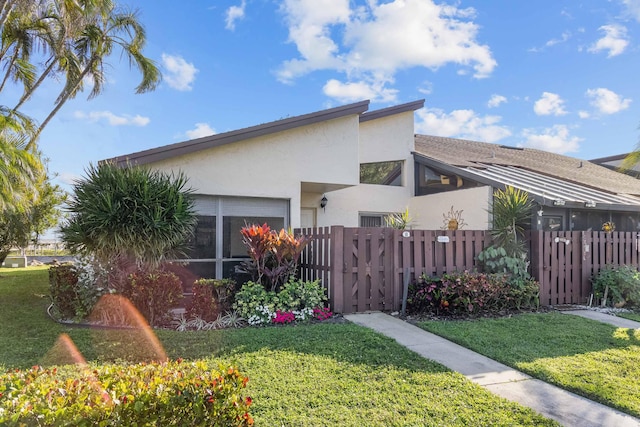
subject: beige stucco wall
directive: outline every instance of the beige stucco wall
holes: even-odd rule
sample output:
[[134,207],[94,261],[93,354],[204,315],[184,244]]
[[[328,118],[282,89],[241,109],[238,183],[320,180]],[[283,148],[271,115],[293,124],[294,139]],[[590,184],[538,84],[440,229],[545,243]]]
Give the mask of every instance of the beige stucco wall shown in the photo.
[[462,210],[461,216],[466,224],[462,229],[469,230],[487,230],[489,226],[489,203],[492,194],[490,186],[452,191],[430,195],[414,197],[409,201],[409,209],[412,219],[412,229],[441,229],[444,224],[443,214],[448,214],[452,206],[455,212]]
[[300,219],[301,182],[310,182],[355,185],[359,182],[358,153],[359,118],[354,115],[289,130],[201,151],[155,163],[150,166],[166,171],[182,170],[189,178],[189,185],[201,194],[281,198],[290,200],[291,212],[291,226],[298,227]]
[[[435,202],[420,199],[416,202],[413,197],[414,160],[411,154],[414,148],[414,113],[410,111],[360,123],[357,115],[336,119],[213,148],[157,162],[150,166],[166,171],[184,171],[189,178],[189,184],[197,193],[224,196],[265,197],[290,200],[290,226],[300,227],[300,208],[316,208],[317,226],[339,225],[359,226],[359,213],[379,213],[402,212],[408,207],[412,213],[419,211],[430,212],[429,206]],[[397,187],[380,185],[359,184],[359,164],[364,163],[403,160],[402,186]],[[343,189],[324,192],[312,192],[304,190],[315,187],[303,183],[338,184],[350,186]],[[438,208],[433,215],[419,212],[420,224],[441,223],[442,208]],[[470,212],[478,196],[471,198],[461,196],[465,203],[465,213]],[[319,204],[324,194],[329,201],[325,210],[320,209]],[[442,202],[449,210],[452,202]],[[474,227],[478,227],[479,220],[474,220]],[[453,192],[445,196],[449,201]],[[444,196],[436,195],[434,201]]]
[[[414,148],[414,113],[410,111],[360,123],[359,146],[359,163],[367,163],[386,161],[403,161],[403,168],[402,187],[397,187],[380,185],[360,184],[356,186],[325,193],[328,200],[326,210],[318,209],[317,218],[318,226],[341,225],[353,227],[359,225],[359,212],[375,213],[401,212],[405,210],[413,193],[413,158],[411,154]],[[318,207],[323,194],[311,193],[304,193],[302,199],[302,207]],[[359,179],[359,164],[356,169]]]

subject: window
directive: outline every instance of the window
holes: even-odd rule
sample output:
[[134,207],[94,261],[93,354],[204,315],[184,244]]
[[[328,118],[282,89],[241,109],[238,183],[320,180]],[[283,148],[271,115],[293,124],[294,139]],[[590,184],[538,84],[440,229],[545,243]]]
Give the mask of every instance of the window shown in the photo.
[[385,226],[384,217],[387,215],[379,214],[360,214],[360,227],[381,227]]
[[235,267],[248,257],[246,249],[242,241],[240,230],[245,224],[262,224],[267,223],[272,229],[279,230],[288,226],[289,210],[289,201],[284,199],[253,198],[245,197],[223,197],[204,195],[196,195],[195,206],[197,214],[197,223],[194,234],[189,241],[185,259],[189,261],[187,268],[191,276],[187,279],[191,282],[197,278],[234,278],[241,284],[248,278],[237,275]]
[[416,195],[419,196],[461,189],[477,187],[479,184],[451,173],[443,172],[421,164],[416,164]]
[[196,259],[211,259],[216,257],[216,216],[211,216],[197,215],[197,223],[194,234],[188,243],[187,258]]
[[360,165],[360,183],[365,184],[371,184],[393,186],[402,186],[402,161],[390,161],[388,162],[364,163]]

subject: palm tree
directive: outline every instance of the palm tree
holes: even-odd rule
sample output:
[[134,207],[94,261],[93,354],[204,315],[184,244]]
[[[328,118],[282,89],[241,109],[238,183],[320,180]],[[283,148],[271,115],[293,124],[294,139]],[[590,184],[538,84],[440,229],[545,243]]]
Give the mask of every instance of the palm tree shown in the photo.
[[92,99],[101,93],[105,79],[104,71],[105,61],[118,46],[129,60],[130,65],[136,66],[142,75],[142,80],[136,88],[136,93],[144,93],[155,89],[161,79],[161,74],[153,61],[145,57],[142,53],[146,40],[146,34],[144,28],[138,20],[136,12],[120,12],[115,10],[114,6],[110,5],[107,9],[100,9],[101,13],[95,14],[95,10],[92,10],[91,18],[74,41],[74,51],[81,65],[79,73],[67,74],[66,84],[56,100],[55,107],[40,125],[34,137],[29,143],[28,147],[32,147],[40,133],[67,100],[76,96],[78,92],[82,91],[85,78],[90,76],[93,86],[88,98]]
[[29,205],[33,198],[37,196],[36,184],[45,171],[38,152],[27,150],[26,147],[29,135],[33,133],[33,125],[28,117],[24,116],[0,106],[0,212],[6,212],[21,209]]

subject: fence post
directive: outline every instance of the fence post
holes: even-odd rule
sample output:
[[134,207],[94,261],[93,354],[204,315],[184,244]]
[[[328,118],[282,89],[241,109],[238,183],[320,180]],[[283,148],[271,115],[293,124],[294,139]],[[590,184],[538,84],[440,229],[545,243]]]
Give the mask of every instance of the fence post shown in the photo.
[[344,226],[332,226],[330,232],[331,235],[330,240],[330,275],[331,297],[330,304],[334,312],[339,313],[344,313],[344,277],[343,273],[344,267]]
[[581,254],[581,265],[580,272],[581,270],[580,285],[582,290],[587,296],[592,293],[590,278],[593,270],[593,253],[591,252],[594,248],[592,242],[593,232],[582,231],[580,232]]

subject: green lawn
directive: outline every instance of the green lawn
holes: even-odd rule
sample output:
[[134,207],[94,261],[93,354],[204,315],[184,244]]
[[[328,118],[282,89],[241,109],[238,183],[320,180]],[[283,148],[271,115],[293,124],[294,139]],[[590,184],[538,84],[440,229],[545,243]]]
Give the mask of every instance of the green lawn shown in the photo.
[[640,322],[640,313],[634,312],[621,312],[623,313],[618,313],[617,316],[631,320]]
[[[204,359],[214,366],[221,361],[231,361],[250,377],[247,393],[253,397],[252,413],[258,426],[464,426],[558,425],[526,408],[496,397],[461,376],[422,358],[391,340],[372,331],[352,324],[318,324],[316,325],[277,327],[219,331],[181,332],[162,330],[156,332],[171,358]],[[139,334],[129,332],[96,330],[61,326],[50,321],[45,313],[47,300],[46,268],[0,270],[0,368],[25,368],[51,359],[47,354],[61,333],[67,333],[84,356],[94,364],[115,359],[136,359],[142,346]]]
[[508,318],[467,321],[424,322],[419,325],[427,330],[447,338],[473,350],[541,379],[636,416],[640,415],[640,331],[620,328],[575,316],[557,313],[525,314]]

